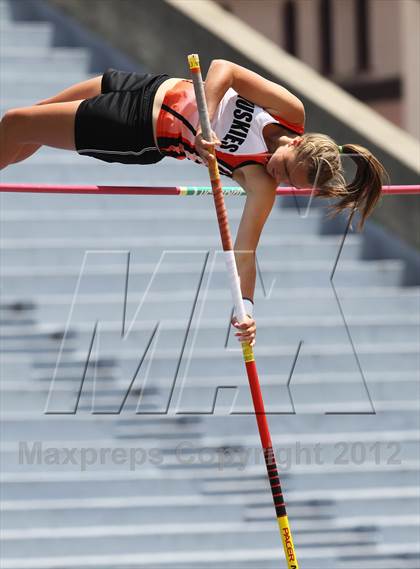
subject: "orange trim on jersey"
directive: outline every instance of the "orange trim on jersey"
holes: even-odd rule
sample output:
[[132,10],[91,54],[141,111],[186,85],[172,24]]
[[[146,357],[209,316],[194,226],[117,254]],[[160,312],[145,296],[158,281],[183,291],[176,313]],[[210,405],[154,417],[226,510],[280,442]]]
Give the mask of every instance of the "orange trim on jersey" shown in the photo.
[[289,129],[298,134],[304,134],[304,130],[305,130],[303,125],[299,125],[295,123],[291,123],[280,117],[280,116],[269,113],[273,118],[283,126],[284,126]]
[[233,170],[237,169],[241,164],[246,163],[257,163],[265,166],[271,157],[271,153],[247,154],[233,154],[222,152],[216,149],[216,158],[221,161],[228,166]]

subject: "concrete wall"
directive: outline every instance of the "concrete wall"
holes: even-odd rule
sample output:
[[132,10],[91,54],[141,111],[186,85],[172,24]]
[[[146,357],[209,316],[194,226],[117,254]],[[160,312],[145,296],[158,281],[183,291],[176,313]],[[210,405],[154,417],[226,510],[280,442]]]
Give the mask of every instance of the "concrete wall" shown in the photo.
[[402,17],[405,33],[402,39],[402,49],[403,83],[403,92],[406,103],[404,107],[404,122],[407,129],[416,137],[420,139],[420,0],[405,0],[401,5]]
[[[206,69],[212,58],[225,58],[251,68],[265,76],[290,88],[302,98],[307,110],[307,130],[326,132],[341,143],[352,141],[369,147],[387,167],[393,184],[410,184],[419,183],[420,155],[414,156],[419,148],[407,136],[346,94],[323,79],[300,62],[289,56],[244,24],[235,21],[219,7],[201,0],[191,2],[155,0],[88,0],[49,0],[50,5],[57,7],[76,18],[88,28],[105,37],[113,45],[134,59],[143,63],[151,70],[168,73],[174,76],[187,76],[186,54],[200,52],[202,67]],[[374,219],[392,231],[402,239],[420,249],[420,239],[417,228],[420,217],[420,196],[390,197],[386,196],[375,212]],[[196,10],[189,16],[185,13],[192,9]]]
[[[369,106],[420,140],[420,120],[415,121],[413,117],[419,117],[419,74],[412,71],[420,68],[420,0],[366,0],[367,17],[366,21],[368,61],[367,68],[359,71],[357,59],[358,30],[357,19],[357,0],[330,0],[331,18],[331,45],[327,47],[325,35],[321,24],[322,0],[293,0],[296,20],[294,31],[296,42],[296,56],[317,71],[322,72],[321,44],[330,53],[332,70],[329,76],[336,84],[357,86],[360,80],[371,85],[371,96],[366,100]],[[219,4],[279,46],[286,50],[285,23],[286,8],[291,0],[214,0]],[[401,80],[402,85],[401,94],[394,84],[392,100],[388,101],[378,91],[385,81],[394,82]]]

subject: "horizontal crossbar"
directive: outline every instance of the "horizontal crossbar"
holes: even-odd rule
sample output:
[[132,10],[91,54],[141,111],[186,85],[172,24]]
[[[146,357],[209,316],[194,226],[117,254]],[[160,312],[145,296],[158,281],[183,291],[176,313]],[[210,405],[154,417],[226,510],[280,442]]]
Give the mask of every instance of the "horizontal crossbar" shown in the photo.
[[[112,194],[129,195],[179,195],[183,196],[198,195],[212,195],[211,187],[205,186],[183,186],[167,187],[163,186],[149,187],[123,186],[72,185],[60,185],[56,184],[52,185],[38,184],[0,184],[0,192],[35,193],[74,194],[89,194],[108,195]],[[392,186],[383,186],[382,190],[383,194],[403,195],[412,194],[420,194],[420,185],[396,185]],[[314,188],[302,189],[298,189],[291,187],[278,187],[276,191],[277,195],[290,196],[309,196],[314,192]],[[232,196],[241,195],[246,195],[246,192],[240,187],[223,187],[223,194]]]

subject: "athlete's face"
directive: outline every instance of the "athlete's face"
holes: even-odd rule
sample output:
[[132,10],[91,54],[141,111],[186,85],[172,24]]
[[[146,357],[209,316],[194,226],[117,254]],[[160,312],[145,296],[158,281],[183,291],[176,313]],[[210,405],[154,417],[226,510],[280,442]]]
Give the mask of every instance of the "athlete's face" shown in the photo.
[[274,153],[267,164],[266,169],[269,174],[275,179],[278,184],[283,183],[289,184],[296,188],[309,188],[306,169],[302,163],[298,163],[296,155],[296,148],[302,140],[302,137],[291,138],[284,136],[280,138],[280,145]]

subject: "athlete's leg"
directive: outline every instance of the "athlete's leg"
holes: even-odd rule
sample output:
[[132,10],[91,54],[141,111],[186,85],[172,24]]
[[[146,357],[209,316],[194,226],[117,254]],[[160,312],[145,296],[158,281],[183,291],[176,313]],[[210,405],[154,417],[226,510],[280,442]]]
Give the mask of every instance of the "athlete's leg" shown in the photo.
[[80,100],[90,98],[101,94],[101,87],[102,75],[95,77],[73,85],[54,96],[43,100],[36,104],[39,105]]
[[[101,94],[101,89],[102,75],[101,75],[73,85],[50,98],[42,100],[35,104],[36,106],[60,102],[65,102],[85,99],[97,96]],[[36,144],[23,144],[18,150],[13,159],[10,160],[9,164],[16,163],[25,160],[39,150],[42,145]]]
[[0,124],[0,169],[10,164],[23,144],[29,144],[45,145],[75,151],[74,130],[75,115],[81,100],[68,102],[54,103],[44,105],[12,109],[5,114]]

